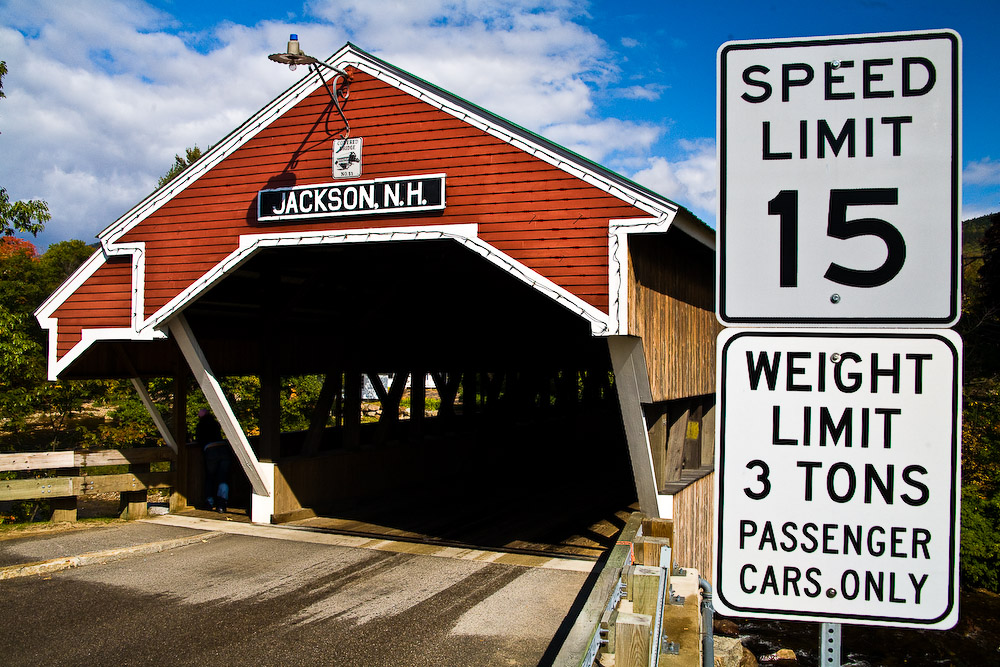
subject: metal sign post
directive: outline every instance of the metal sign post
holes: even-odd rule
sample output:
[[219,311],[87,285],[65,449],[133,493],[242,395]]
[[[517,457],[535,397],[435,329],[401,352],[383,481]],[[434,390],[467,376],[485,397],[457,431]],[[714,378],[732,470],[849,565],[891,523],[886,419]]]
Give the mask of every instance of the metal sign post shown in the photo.
[[821,627],[819,653],[819,664],[823,667],[841,667],[841,625],[838,623],[822,623]]

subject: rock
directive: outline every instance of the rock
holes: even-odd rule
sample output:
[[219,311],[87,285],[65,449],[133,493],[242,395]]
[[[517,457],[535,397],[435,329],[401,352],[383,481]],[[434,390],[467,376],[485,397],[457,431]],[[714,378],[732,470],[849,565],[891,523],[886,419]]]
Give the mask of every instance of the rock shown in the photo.
[[732,621],[722,618],[715,618],[713,621],[713,632],[715,636],[734,637],[738,637],[739,633],[738,626]]
[[774,653],[762,656],[759,661],[760,665],[767,665],[767,667],[797,667],[799,664],[795,652],[790,649],[780,649]]
[[714,663],[715,667],[758,667],[758,662],[750,651],[744,647],[738,639],[726,637],[714,636],[713,640],[714,656],[715,659]]

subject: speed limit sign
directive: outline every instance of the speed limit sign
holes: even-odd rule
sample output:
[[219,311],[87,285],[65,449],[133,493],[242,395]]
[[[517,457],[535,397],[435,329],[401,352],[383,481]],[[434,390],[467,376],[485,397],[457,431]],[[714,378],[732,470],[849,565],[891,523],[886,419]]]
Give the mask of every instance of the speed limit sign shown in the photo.
[[718,142],[720,177],[718,224],[718,318],[725,325],[951,326],[960,314],[960,38],[954,31],[924,32],[725,43],[718,52]]

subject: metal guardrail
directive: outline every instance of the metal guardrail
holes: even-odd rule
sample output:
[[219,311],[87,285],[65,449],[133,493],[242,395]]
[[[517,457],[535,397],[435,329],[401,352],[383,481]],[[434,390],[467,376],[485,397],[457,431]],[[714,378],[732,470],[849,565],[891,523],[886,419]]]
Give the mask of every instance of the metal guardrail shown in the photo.
[[558,667],[591,667],[601,645],[600,622],[604,612],[618,603],[623,592],[620,582],[623,569],[632,562],[634,540],[641,527],[643,515],[637,512],[631,515],[617,539],[617,543],[596,573],[596,580],[585,602],[583,607],[552,664]]

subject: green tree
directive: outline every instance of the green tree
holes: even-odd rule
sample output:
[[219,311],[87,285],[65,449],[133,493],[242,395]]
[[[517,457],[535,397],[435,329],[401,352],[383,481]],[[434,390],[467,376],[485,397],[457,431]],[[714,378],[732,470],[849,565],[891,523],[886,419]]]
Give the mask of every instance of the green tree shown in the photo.
[[961,567],[963,585],[1000,592],[1000,212],[965,222],[963,258],[963,313],[958,328],[964,339],[965,382],[963,420],[962,471],[963,483]]
[[64,429],[83,402],[105,391],[100,383],[59,382],[51,384],[47,379],[44,349],[45,337],[33,314],[47,296],[94,251],[79,240],[53,244],[41,257],[30,242],[10,236],[0,237],[0,367],[0,418],[5,436],[2,441],[6,449],[38,448],[60,439],[73,440],[80,434],[67,432],[56,435],[56,431]]
[[[166,173],[158,181],[156,189],[160,189],[179,175],[200,158],[204,152],[196,145],[194,147],[185,149],[185,156],[175,154],[175,162]],[[210,150],[210,145],[206,150]]]
[[45,253],[39,259],[39,276],[42,288],[46,296],[50,294],[75,272],[77,268],[93,255],[96,249],[79,240],[69,240],[55,243],[49,246]]
[[988,391],[996,386],[1000,373],[1000,212],[967,221],[963,224],[964,246],[963,253],[963,298],[962,317],[957,328],[963,338],[965,346],[965,386],[974,391]]
[[[47,203],[40,200],[19,201],[11,202],[5,188],[0,187],[0,233],[8,237],[17,233],[30,233],[34,236],[44,228],[45,223],[51,219]],[[0,61],[0,98],[4,98],[3,85],[3,76],[7,74],[7,67],[5,61]]]

